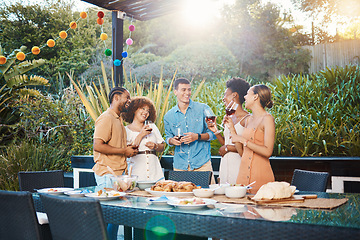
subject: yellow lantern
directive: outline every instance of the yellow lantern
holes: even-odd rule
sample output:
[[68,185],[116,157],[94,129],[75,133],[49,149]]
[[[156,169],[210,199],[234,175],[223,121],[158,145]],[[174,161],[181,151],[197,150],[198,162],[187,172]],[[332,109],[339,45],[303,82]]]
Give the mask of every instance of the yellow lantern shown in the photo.
[[31,50],[31,51],[34,55],[38,55],[40,52],[40,48],[36,46],[34,46]]

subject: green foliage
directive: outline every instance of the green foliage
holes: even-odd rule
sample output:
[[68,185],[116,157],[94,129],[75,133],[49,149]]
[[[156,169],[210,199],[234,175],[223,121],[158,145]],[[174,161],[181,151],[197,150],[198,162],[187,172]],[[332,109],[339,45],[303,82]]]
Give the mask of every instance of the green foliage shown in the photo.
[[[215,80],[228,75],[234,75],[236,71],[237,62],[234,56],[227,48],[227,47],[219,43],[212,43],[202,42],[195,42],[179,47],[166,57],[156,61],[158,58],[151,55],[153,61],[149,61],[148,65],[147,63],[137,67],[134,63],[134,68],[131,68],[131,72],[136,76],[138,82],[144,82],[149,79],[160,79],[160,72],[164,78],[169,80],[172,76],[172,74],[176,69],[178,77],[184,77],[191,80],[196,79],[194,80],[202,79]],[[135,63],[138,58],[135,58]]]
[[298,47],[299,42],[303,42],[306,36],[299,33],[293,34],[284,26],[292,24],[291,19],[280,17],[280,11],[272,4],[262,5],[261,1],[243,0],[237,0],[234,5],[226,7],[223,14],[225,24],[224,28],[223,41],[239,61],[239,67],[236,75],[248,75],[259,81],[267,81],[273,76],[281,74],[298,73],[303,72],[308,70],[308,63],[310,59],[310,53]]
[[[98,9],[94,8],[87,9],[88,17],[85,19],[79,19],[79,12],[73,10],[73,3],[70,1],[46,0],[40,3],[34,3],[24,4],[20,2],[13,2],[9,5],[5,4],[0,7],[0,27],[2,31],[0,38],[6,53],[11,49],[16,49],[24,45],[28,50],[35,46],[45,46],[37,56],[31,54],[27,55],[27,59],[32,60],[40,57],[48,61],[48,63],[39,68],[33,70],[32,73],[43,76],[48,79],[55,82],[56,78],[59,73],[64,76],[66,72],[72,71],[77,75],[83,73],[90,65],[94,58],[95,53],[100,49],[102,53],[105,48],[104,42],[100,39],[101,29],[96,22]],[[105,41],[107,48],[111,48],[111,12],[105,10],[104,24],[102,25],[103,31],[109,35],[109,39]],[[57,38],[60,31],[69,29],[69,22],[79,20],[77,28],[68,30],[68,37],[65,39]],[[55,45],[52,49],[46,46],[47,39],[57,39]],[[56,92],[58,89],[50,88],[50,92]],[[68,78],[64,85],[69,86]]]
[[31,141],[23,140],[19,142],[18,141],[14,142],[0,152],[0,189],[7,190],[19,190],[18,179],[17,175],[19,171],[36,171],[45,170],[64,169],[63,166],[65,165],[64,161],[66,153],[65,149],[59,148],[55,148],[51,146],[46,144],[42,144]]
[[274,155],[290,156],[360,156],[360,111],[360,98],[359,94],[360,88],[360,70],[358,66],[348,66],[343,68],[328,69],[309,76],[297,75],[287,77],[283,76],[275,80],[273,88],[273,93],[275,104],[271,112],[275,118],[276,124],[276,141],[274,151]]

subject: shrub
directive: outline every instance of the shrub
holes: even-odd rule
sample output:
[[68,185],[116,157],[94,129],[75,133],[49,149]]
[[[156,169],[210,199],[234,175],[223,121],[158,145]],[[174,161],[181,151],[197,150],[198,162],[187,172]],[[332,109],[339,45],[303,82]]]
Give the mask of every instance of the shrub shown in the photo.
[[33,141],[29,142],[26,140],[22,140],[19,142],[11,144],[5,149],[0,152],[0,189],[13,190],[19,190],[18,177],[17,175],[19,171],[36,171],[47,170],[64,169],[66,158],[66,151],[63,147],[55,148],[47,144],[43,144]]
[[271,112],[275,118],[276,124],[276,139],[274,151],[274,155],[293,156],[360,156],[360,115],[359,111],[360,107],[360,70],[358,66],[348,66],[344,68],[339,67],[332,69],[328,69],[315,74],[303,76],[304,75],[284,76],[277,79],[272,87],[275,104]]

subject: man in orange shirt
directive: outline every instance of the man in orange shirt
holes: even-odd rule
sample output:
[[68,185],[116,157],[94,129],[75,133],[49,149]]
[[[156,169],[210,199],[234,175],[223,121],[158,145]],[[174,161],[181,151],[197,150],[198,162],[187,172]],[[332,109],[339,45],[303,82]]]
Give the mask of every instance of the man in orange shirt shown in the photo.
[[115,87],[110,91],[109,96],[110,107],[98,117],[95,123],[94,139],[93,146],[94,152],[93,150],[95,164],[93,168],[97,185],[101,187],[111,187],[110,180],[111,173],[109,172],[108,167],[112,168],[117,175],[123,174],[127,167],[126,158],[136,155],[138,151],[137,149],[126,145],[126,131],[123,124],[121,113],[126,111],[130,103],[130,93],[125,88],[119,87]]
[[[126,158],[131,157],[137,154],[138,149],[131,146],[127,146],[126,141],[126,132],[121,115],[121,113],[126,111],[130,103],[130,95],[129,91],[121,87],[116,87],[110,90],[109,97],[110,107],[98,117],[95,122],[95,126],[93,146],[93,152],[95,164],[93,168],[95,174],[95,178],[98,186],[103,188],[106,187],[111,187],[110,176],[112,176],[108,169],[108,165],[118,175],[123,174],[127,167]],[[110,240],[117,239],[118,225],[108,224],[108,236]]]

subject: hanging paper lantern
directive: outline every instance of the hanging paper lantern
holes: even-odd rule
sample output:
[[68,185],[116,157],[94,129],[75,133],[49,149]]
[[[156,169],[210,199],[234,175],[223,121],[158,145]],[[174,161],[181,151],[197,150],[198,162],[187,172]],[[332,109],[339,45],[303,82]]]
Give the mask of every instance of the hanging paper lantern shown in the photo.
[[115,59],[114,62],[115,67],[116,66],[120,66],[121,65],[121,61],[119,59]]
[[129,29],[131,32],[135,30],[135,26],[134,25],[130,25],[129,28]]
[[108,37],[109,36],[105,33],[101,33],[101,34],[100,36],[101,40],[106,40]]
[[125,58],[129,55],[128,54],[125,50],[123,53],[122,51],[122,57]]
[[31,51],[34,55],[38,55],[40,52],[40,48],[36,46],[34,46],[31,50]]
[[104,53],[105,53],[106,56],[111,56],[112,55],[112,51],[110,49],[106,49]]
[[126,41],[127,46],[128,45],[132,45],[133,44],[133,40],[130,38],[129,37]]
[[100,11],[97,13],[98,18],[103,18],[104,16],[104,12]]
[[1,65],[5,64],[7,60],[6,57],[1,55],[0,58],[0,65]]
[[16,55],[16,57],[19,61],[23,61],[25,59],[26,55],[22,52],[18,52]]
[[104,23],[104,19],[102,18],[98,18],[97,21],[98,24],[101,25]]
[[55,41],[53,39],[49,39],[47,42],[48,47],[54,47],[55,45]]
[[72,21],[69,26],[71,27],[69,28],[76,29],[77,27],[77,23],[73,21]]
[[64,39],[68,36],[67,35],[66,31],[61,31],[59,34],[60,38]]
[[87,13],[85,12],[81,12],[80,15],[80,17],[84,19],[87,18]]

